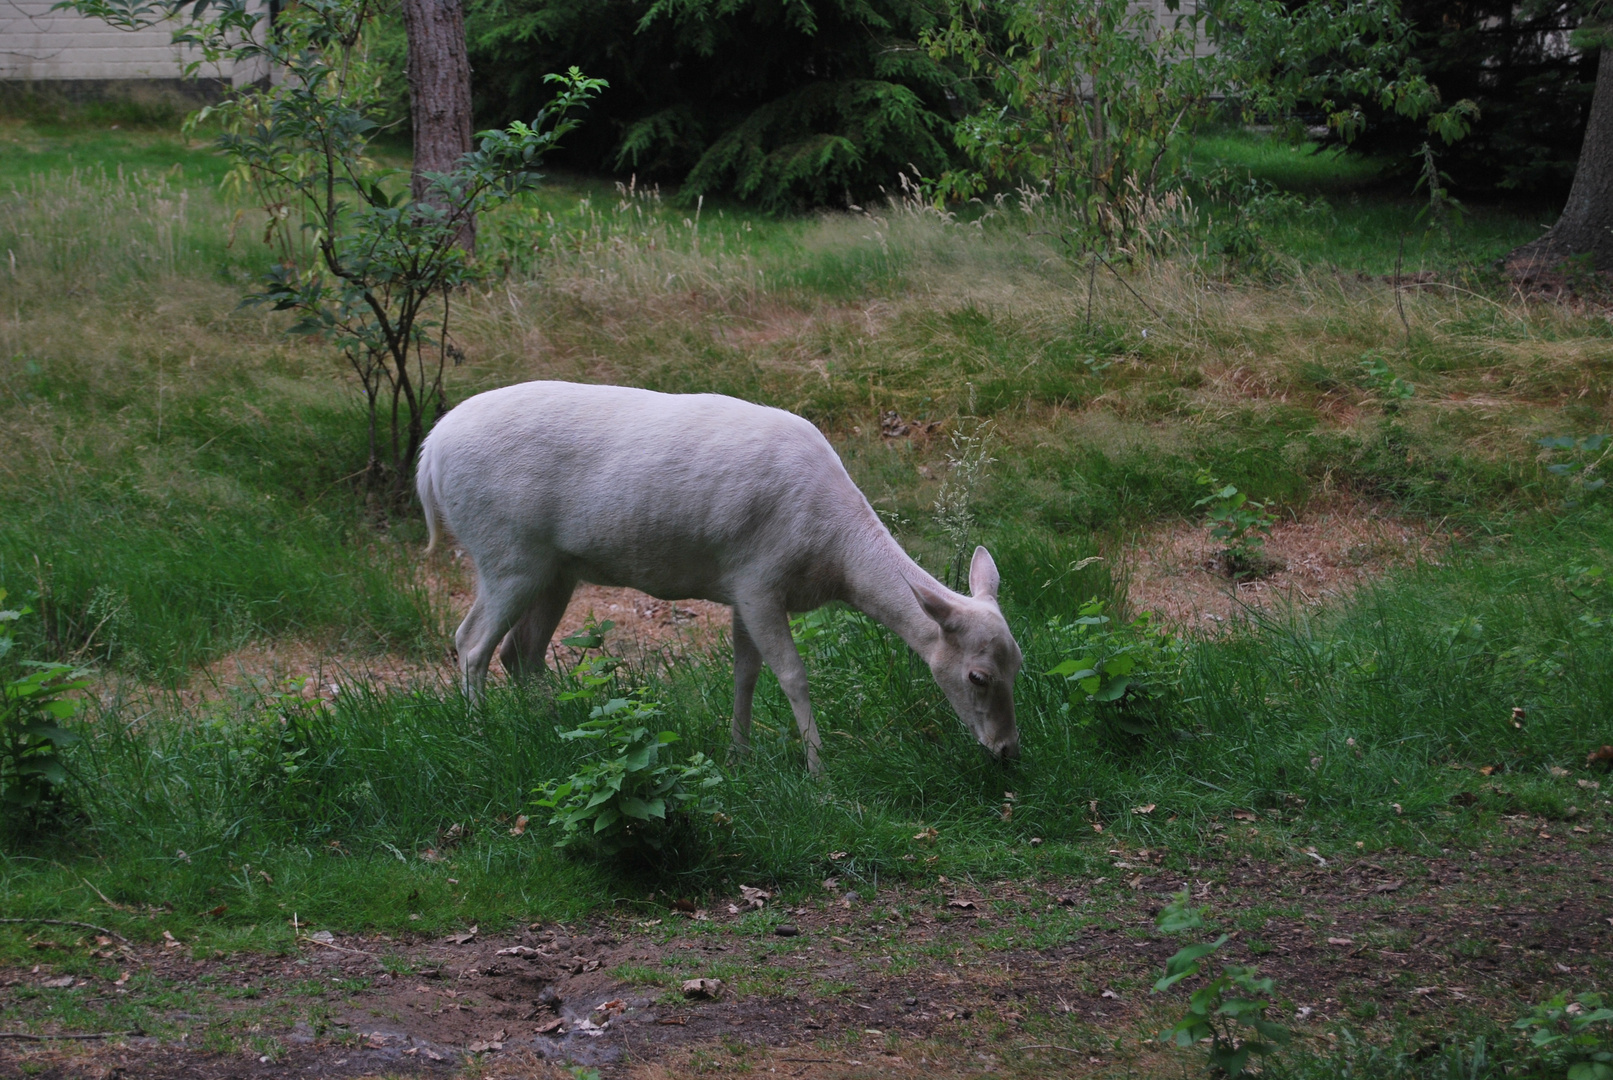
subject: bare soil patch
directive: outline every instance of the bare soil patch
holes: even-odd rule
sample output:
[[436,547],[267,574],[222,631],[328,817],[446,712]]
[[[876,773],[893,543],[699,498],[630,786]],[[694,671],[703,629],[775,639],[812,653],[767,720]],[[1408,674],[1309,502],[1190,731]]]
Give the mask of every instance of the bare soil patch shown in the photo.
[[1437,562],[1450,539],[1427,523],[1403,518],[1373,504],[1340,499],[1309,509],[1301,519],[1278,522],[1265,545],[1265,553],[1283,567],[1267,577],[1237,582],[1227,577],[1217,557],[1221,547],[1199,523],[1177,522],[1143,535],[1129,545],[1124,556],[1129,572],[1129,601],[1132,611],[1153,611],[1180,629],[1210,630],[1236,620],[1251,608],[1266,609],[1288,604],[1315,606],[1347,596],[1362,584],[1395,569],[1423,562]]
[[[450,638],[444,641],[441,658],[431,662],[394,655],[354,655],[333,651],[314,642],[295,640],[258,642],[232,652],[198,671],[181,693],[181,700],[190,705],[241,689],[279,689],[301,678],[303,696],[332,698],[346,685],[361,684],[379,690],[452,685],[458,672]],[[608,651],[640,664],[713,647],[731,624],[731,608],[702,600],[668,602],[634,590],[580,584],[556,633],[548,655],[551,665],[568,669],[579,661],[579,652],[561,644],[562,639],[581,629],[590,619],[615,623],[608,636]],[[452,625],[457,625],[475,596],[468,586],[448,586]],[[498,677],[503,671],[495,656],[492,672]]]
[[[304,935],[290,956],[193,956],[185,946],[125,946],[104,978],[62,979],[51,961],[86,946],[55,928],[40,928],[61,943],[33,968],[0,969],[0,1028],[13,1033],[72,1035],[58,1017],[111,1026],[140,1004],[146,1029],[93,1040],[0,1041],[0,1076],[196,1078],[383,1075],[565,1077],[559,1063],[594,1065],[604,1077],[663,1078],[699,1073],[803,1076],[978,1075],[983,1065],[1004,1076],[1177,1074],[1185,1063],[1147,1039],[1172,1005],[1147,989],[1182,940],[1158,934],[1152,918],[1172,892],[1187,887],[1234,933],[1225,960],[1256,965],[1277,980],[1283,1015],[1306,1045],[1325,1050],[1340,1024],[1426,1023],[1435,1038],[1453,1006],[1507,1020],[1558,989],[1604,988],[1613,968],[1604,813],[1585,835],[1560,835],[1543,820],[1511,818],[1494,848],[1421,858],[1395,852],[1332,862],[1301,851],[1255,853],[1256,825],[1237,822],[1222,856],[1192,857],[1113,849],[1113,876],[888,888],[860,897],[831,882],[811,897],[750,910],[742,897],[708,899],[692,917],[647,901],[636,911],[578,926],[545,925],[427,940],[371,935]],[[723,980],[714,1000],[687,998],[681,985],[696,976]]]

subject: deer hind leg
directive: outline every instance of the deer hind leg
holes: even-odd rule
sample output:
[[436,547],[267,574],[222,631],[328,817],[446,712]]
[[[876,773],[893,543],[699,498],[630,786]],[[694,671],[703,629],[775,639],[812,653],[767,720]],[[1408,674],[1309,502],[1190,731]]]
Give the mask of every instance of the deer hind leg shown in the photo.
[[520,680],[535,676],[545,670],[547,651],[554,632],[565,612],[575,587],[575,581],[557,576],[539,593],[536,601],[508,632],[498,651],[499,659],[512,679]]
[[762,657],[749,633],[748,633],[737,606],[733,610],[734,706],[731,733],[734,750],[743,756],[749,749],[754,693],[762,663]]
[[547,575],[505,574],[483,571],[479,576],[477,597],[455,635],[465,693],[473,701],[479,700],[484,689],[487,672],[495,649],[503,638],[530,609],[547,582]]
[[806,668],[791,636],[787,615],[782,605],[770,602],[736,603],[736,613],[740,613],[746,630],[762,658],[775,674],[791,706],[805,745],[808,769],[815,775],[821,774],[821,740],[811,709]]

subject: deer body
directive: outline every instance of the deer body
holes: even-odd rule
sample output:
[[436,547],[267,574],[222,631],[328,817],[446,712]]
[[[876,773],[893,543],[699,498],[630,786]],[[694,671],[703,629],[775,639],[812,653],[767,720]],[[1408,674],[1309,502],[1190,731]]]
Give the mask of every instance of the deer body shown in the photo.
[[1022,658],[996,603],[998,573],[985,549],[977,549],[971,568],[971,597],[949,591],[904,553],[850,478],[830,444],[811,423],[793,414],[719,395],[671,395],[624,387],[534,381],[476,395],[447,414],[430,433],[421,451],[417,483],[433,545],[445,526],[473,558],[478,577],[477,597],[456,635],[466,693],[479,695],[495,648],[512,676],[541,670],[550,639],[578,582],[631,587],[666,600],[704,599],[732,605],[735,664],[734,743],[747,746],[754,688],[764,660],[779,679],[805,741],[810,769],[819,772],[819,737],[808,699],[806,671],[789,632],[788,615],[841,599],[888,626],[926,659],[960,716],[987,748],[1000,755],[1018,754],[1011,688]]

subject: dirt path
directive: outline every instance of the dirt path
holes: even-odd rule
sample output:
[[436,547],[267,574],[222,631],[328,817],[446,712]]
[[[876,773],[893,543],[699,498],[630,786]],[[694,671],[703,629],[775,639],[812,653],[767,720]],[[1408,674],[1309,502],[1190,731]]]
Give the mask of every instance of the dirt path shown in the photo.
[[[1559,990],[1608,989],[1613,971],[1613,904],[1604,811],[1586,834],[1518,816],[1493,848],[1427,860],[1394,854],[1328,864],[1299,850],[1278,859],[1236,854],[1247,837],[1235,835],[1220,858],[1188,860],[1158,852],[1112,850],[1113,878],[1033,882],[951,883],[858,896],[831,881],[810,900],[723,898],[690,915],[665,906],[579,926],[544,926],[426,941],[359,935],[305,940],[292,956],[192,956],[185,946],[101,944],[62,928],[40,927],[37,940],[54,939],[36,968],[0,970],[0,1031],[39,1034],[119,1033],[95,1040],[0,1041],[0,1076],[117,1078],[340,1077],[399,1075],[568,1078],[567,1064],[597,1067],[602,1077],[656,1078],[694,1075],[891,1076],[1177,1074],[1185,1063],[1152,1039],[1174,1001],[1148,992],[1166,957],[1185,942],[1156,933],[1152,916],[1175,889],[1190,888],[1233,936],[1226,960],[1254,964],[1276,979],[1283,1015],[1309,1049],[1326,1051],[1343,1023],[1361,1030],[1424,1022],[1437,1045],[1446,1011],[1460,1007],[1507,1021]],[[57,965],[87,948],[106,958],[105,978],[61,976]],[[722,980],[711,1000],[686,997],[683,983],[696,977]]]

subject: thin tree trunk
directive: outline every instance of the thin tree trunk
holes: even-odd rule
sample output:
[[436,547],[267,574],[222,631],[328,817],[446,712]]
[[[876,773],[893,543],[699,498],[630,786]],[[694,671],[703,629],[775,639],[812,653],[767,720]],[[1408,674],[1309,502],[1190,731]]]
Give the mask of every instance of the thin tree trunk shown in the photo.
[[1533,272],[1552,272],[1565,258],[1590,253],[1597,270],[1613,271],[1613,47],[1602,47],[1593,99],[1582,148],[1568,200],[1558,221],[1546,235],[1511,252],[1505,259],[1507,269],[1515,277],[1527,277]]
[[[414,160],[411,186],[414,199],[429,199],[427,174],[450,172],[462,155],[472,150],[472,114],[470,72],[466,46],[462,0],[403,0],[402,11],[408,42],[407,76],[410,88]],[[467,250],[474,249],[475,223],[471,218],[462,229],[458,240]]]

